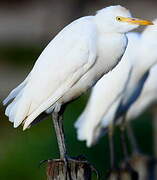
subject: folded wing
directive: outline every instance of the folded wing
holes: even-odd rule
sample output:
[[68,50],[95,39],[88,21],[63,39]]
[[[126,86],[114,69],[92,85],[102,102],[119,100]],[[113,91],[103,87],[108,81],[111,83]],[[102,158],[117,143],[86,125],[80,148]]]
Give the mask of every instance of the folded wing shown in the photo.
[[[48,108],[57,102],[76,82],[91,68],[94,63],[96,59],[96,32],[95,27],[90,21],[85,19],[81,21],[81,23],[76,22],[71,24],[64,29],[53,39],[40,56],[37,61],[32,70],[28,80],[24,86],[22,83],[21,88],[22,86],[20,93],[18,90],[17,96],[12,96],[14,99],[12,103],[8,106],[6,110],[6,114],[9,118],[11,122],[14,122],[14,127],[19,126],[24,120],[24,129],[28,127],[31,122],[39,115]],[[7,102],[8,100],[4,101]]]

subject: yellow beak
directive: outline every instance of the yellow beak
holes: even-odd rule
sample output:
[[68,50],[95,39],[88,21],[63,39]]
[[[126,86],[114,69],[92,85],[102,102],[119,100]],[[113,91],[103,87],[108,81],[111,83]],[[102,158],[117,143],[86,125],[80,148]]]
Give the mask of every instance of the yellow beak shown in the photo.
[[133,18],[119,17],[119,20],[123,22],[127,22],[127,23],[141,25],[145,26],[149,25],[153,25],[153,22],[148,20],[144,20]]

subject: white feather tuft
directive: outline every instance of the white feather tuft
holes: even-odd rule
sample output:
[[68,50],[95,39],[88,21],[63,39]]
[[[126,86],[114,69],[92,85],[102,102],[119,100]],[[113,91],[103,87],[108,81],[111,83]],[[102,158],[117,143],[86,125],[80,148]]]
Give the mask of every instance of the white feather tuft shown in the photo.
[[25,86],[28,80],[29,76],[30,75],[28,75],[25,80],[14,89],[13,89],[7,97],[5,100],[4,98],[3,105],[7,105],[9,102],[10,101],[15,98],[18,94]]

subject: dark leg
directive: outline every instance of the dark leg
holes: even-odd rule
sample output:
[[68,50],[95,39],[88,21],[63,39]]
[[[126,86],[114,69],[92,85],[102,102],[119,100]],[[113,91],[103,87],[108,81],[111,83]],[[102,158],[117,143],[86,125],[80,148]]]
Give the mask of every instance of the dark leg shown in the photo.
[[92,179],[89,177],[91,177],[93,169],[93,168],[86,160],[76,157],[78,158],[69,158],[67,155],[67,150],[65,140],[63,125],[63,114],[65,107],[64,105],[60,110],[60,106],[56,106],[56,108],[52,114],[53,121],[54,127],[56,133],[57,141],[59,149],[60,155],[60,159],[56,159],[50,160],[48,161],[47,176],[48,180],[65,180],[84,179]]
[[110,124],[108,128],[109,128],[108,131],[109,142],[110,154],[110,164],[111,162],[110,166],[110,170],[107,174],[105,178],[107,180],[115,179],[115,180],[119,179],[119,168],[116,167],[115,162],[115,156],[114,141],[114,131],[115,121],[113,121],[112,124]]
[[114,123],[112,123],[109,127],[108,135],[109,139],[109,143],[110,153],[110,158],[111,168],[112,170],[115,169],[115,159],[114,144]]
[[133,132],[130,122],[127,122],[127,131],[128,137],[132,147],[133,151],[133,153],[137,154],[141,153],[140,152],[138,145],[136,141],[136,139]]
[[127,142],[126,144],[127,141],[125,132],[126,124],[126,115],[125,113],[122,117],[121,124],[120,122],[120,127],[121,133],[120,133],[122,148],[125,159],[128,159]]
[[60,155],[60,159],[64,161],[65,165],[66,179],[72,180],[71,179],[71,175],[69,166],[68,162],[67,151],[65,140],[65,138],[63,126],[63,113],[62,111],[58,112],[54,111],[52,114],[53,122],[54,126],[57,139],[57,141],[59,149]]
[[58,113],[59,112],[53,112],[52,117],[53,118],[53,122],[56,134],[58,145],[60,154],[60,158],[62,159],[66,159],[65,158],[67,154],[67,151],[65,141],[65,139],[63,127],[63,115]]

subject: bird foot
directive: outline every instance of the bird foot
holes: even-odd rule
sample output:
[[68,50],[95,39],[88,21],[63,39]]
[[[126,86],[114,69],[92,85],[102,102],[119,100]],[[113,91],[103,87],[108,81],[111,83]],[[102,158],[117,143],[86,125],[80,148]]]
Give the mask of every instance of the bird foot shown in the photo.
[[99,173],[94,166],[94,165],[89,162],[84,155],[80,155],[76,157],[72,157],[68,158],[70,159],[70,161],[82,164],[82,163],[86,164],[91,168],[92,172],[93,172],[97,175],[96,176],[98,180],[100,176]]

